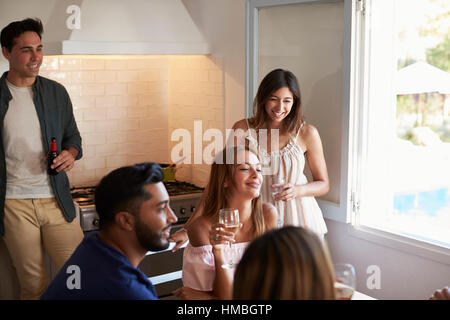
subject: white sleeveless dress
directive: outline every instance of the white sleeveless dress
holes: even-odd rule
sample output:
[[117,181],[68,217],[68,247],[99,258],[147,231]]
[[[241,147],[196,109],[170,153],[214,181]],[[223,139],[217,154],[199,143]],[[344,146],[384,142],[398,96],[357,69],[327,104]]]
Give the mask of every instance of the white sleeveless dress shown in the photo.
[[[262,200],[273,204],[281,214],[284,226],[289,225],[300,226],[309,229],[313,231],[322,237],[328,231],[320,208],[317,203],[314,197],[310,196],[306,197],[297,197],[292,200],[286,201],[274,201],[271,188],[272,180],[270,175],[265,175],[261,189]],[[299,185],[308,183],[307,179],[304,173],[305,159],[304,154],[301,148],[297,143],[297,137],[290,137],[288,144],[280,150],[271,151],[270,154],[264,149],[259,146],[257,138],[251,134],[256,131],[251,130],[247,119],[247,129],[246,138],[251,146],[258,151],[261,163],[271,164],[274,171],[273,174],[282,178],[285,183],[290,183],[294,185]]]

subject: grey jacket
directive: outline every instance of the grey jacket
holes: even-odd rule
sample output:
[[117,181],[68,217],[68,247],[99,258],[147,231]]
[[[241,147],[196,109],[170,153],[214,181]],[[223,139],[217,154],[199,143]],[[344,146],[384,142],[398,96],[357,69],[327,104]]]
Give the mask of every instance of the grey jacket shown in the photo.
[[[81,138],[74,117],[70,98],[65,88],[59,83],[43,77],[37,76],[36,80],[32,87],[33,91],[33,98],[39,121],[42,134],[45,152],[48,153],[50,144],[51,137],[56,137],[58,152],[70,146],[74,147],[79,151],[76,160],[82,158],[82,147]],[[6,82],[7,71],[0,79],[0,127],[1,131],[0,148],[0,236],[4,236],[4,209],[6,189],[6,166],[3,133],[3,126],[6,113],[8,111],[9,103],[12,97]],[[61,172],[55,176],[50,176],[50,182],[56,198],[63,212],[65,219],[70,222],[74,219],[76,215],[74,205],[70,193],[70,188],[68,178],[65,172]]]

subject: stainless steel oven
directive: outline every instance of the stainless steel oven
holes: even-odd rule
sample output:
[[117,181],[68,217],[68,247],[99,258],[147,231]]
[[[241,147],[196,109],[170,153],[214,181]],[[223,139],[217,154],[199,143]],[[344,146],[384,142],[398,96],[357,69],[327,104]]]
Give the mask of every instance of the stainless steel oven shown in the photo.
[[[139,267],[142,272],[147,275],[155,286],[157,292],[160,299],[169,299],[173,298],[171,292],[176,289],[182,286],[181,277],[183,255],[184,247],[173,254],[171,249],[176,245],[172,242],[167,250],[156,252],[148,252],[146,256],[140,264]],[[177,182],[164,182],[170,197],[170,205],[178,219],[177,223],[172,225],[171,233],[175,232],[184,226],[185,223],[193,213],[204,189],[185,182]],[[95,208],[94,199],[95,187],[76,187],[71,190],[75,205],[82,229],[85,234],[98,229],[99,223],[99,218]]]

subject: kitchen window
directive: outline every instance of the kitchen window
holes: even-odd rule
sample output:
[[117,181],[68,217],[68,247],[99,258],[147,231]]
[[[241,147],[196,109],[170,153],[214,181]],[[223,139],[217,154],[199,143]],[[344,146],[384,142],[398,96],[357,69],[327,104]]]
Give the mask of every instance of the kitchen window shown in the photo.
[[[331,194],[318,200],[326,218],[348,223],[350,234],[435,259],[448,262],[450,243],[450,169],[449,113],[450,94],[443,85],[429,92],[414,93],[400,87],[407,84],[402,78],[412,81],[411,76],[399,70],[422,60],[431,66],[427,69],[444,68],[446,64],[435,62],[448,51],[450,5],[444,0],[344,0],[340,1],[302,0],[271,1],[267,0],[249,0],[247,8],[248,39],[247,44],[247,116],[251,110],[251,104],[259,82],[268,70],[278,67],[290,69],[298,76],[307,119],[317,126],[322,137],[331,183]],[[439,73],[443,80],[448,69]],[[432,80],[429,76],[423,83],[428,85]],[[310,85],[323,91],[308,90]],[[295,20],[297,24],[294,29],[289,23]],[[337,144],[339,151],[333,149]]]
[[361,13],[360,32],[357,45],[360,49],[359,61],[360,65],[357,84],[360,108],[355,108],[355,137],[357,173],[353,183],[351,196],[354,214],[353,225],[365,226],[444,247],[450,248],[450,123],[448,106],[450,97],[450,58],[442,54],[450,40],[450,5],[445,0],[415,0],[371,1],[367,0]]
[[[350,78],[351,52],[352,17],[355,13],[353,0],[330,1],[312,0],[248,0],[247,5],[247,116],[251,115],[251,106],[261,79],[273,69],[280,68],[292,71],[298,78],[302,97],[303,111],[307,121],[317,127],[321,137],[330,180],[330,191],[324,196],[317,199],[326,217],[340,221],[346,221],[346,214],[349,202],[349,195],[347,182],[348,170],[348,138],[347,133],[349,125],[349,115],[350,97]],[[306,174],[311,180],[311,175],[306,170]]]

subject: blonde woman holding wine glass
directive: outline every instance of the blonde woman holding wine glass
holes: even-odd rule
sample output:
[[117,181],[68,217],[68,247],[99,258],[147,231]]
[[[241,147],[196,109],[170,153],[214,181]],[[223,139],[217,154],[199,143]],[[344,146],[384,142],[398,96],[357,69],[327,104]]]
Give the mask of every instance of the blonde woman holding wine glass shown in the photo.
[[[183,260],[183,287],[174,291],[174,295],[182,299],[230,299],[234,272],[234,268],[223,268],[222,266],[228,263],[231,257],[234,263],[238,263],[249,242],[269,229],[276,228],[277,215],[276,210],[271,204],[262,202],[260,195],[260,189],[262,182],[261,166],[257,154],[246,147],[231,147],[217,155],[211,169],[209,181],[194,219],[187,224],[187,231],[189,242],[184,251]],[[239,227],[235,232],[227,231],[224,222],[219,220],[219,214],[221,210],[227,208],[237,210],[239,219]],[[233,156],[234,161],[230,161],[229,155]],[[228,247],[231,242],[231,248]]]

